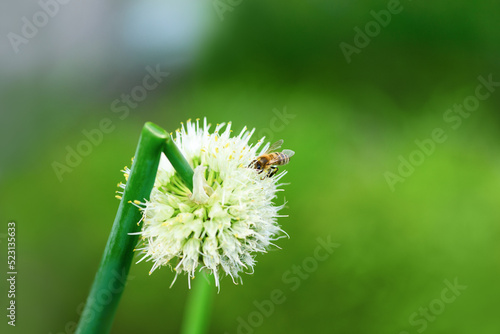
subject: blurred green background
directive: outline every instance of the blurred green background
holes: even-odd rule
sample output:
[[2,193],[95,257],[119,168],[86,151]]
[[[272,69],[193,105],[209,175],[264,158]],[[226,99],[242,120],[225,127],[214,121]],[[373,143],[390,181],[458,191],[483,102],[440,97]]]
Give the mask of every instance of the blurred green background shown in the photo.
[[[17,222],[17,327],[11,328],[3,315],[2,333],[71,333],[93,279],[119,202],[113,197],[124,165],[129,165],[143,123],[150,120],[172,131],[189,118],[207,117],[213,124],[232,120],[235,133],[245,125],[274,140],[284,138],[286,147],[296,151],[285,178],[287,206],[279,223],[291,238],[277,241],[279,248],[259,256],[254,275],[243,275],[244,285],[235,285],[226,277],[213,306],[210,333],[498,333],[500,228],[498,224],[500,187],[499,125],[500,87],[496,87],[455,129],[443,118],[452,106],[472,101],[481,76],[500,83],[500,4],[490,1],[402,2],[385,27],[374,23],[374,14],[392,7],[385,1],[269,1],[213,2],[148,0],[143,2],[94,2],[61,4],[56,14],[15,52],[7,34],[22,34],[23,15],[30,20],[42,8],[34,1],[2,9],[2,54],[0,64],[0,137],[2,156],[0,168],[1,248],[6,255],[7,221]],[[173,273],[165,268],[149,276],[150,262],[134,265],[115,320],[112,333],[178,333],[188,291],[185,277],[180,277],[170,290]],[[57,178],[53,162],[65,163],[68,148],[75,149],[106,117],[114,127],[73,169]],[[150,66],[170,74],[140,102],[123,110],[122,94],[138,93]],[[419,160],[413,171],[392,186],[386,181],[386,172],[399,174],[401,158]],[[354,47],[358,29],[364,32],[368,23],[370,36],[348,62],[339,44],[346,43]],[[447,138],[428,154],[421,154],[415,140],[427,141],[439,127]],[[313,260],[319,237],[341,245],[323,261]],[[257,307],[277,289],[282,290],[285,301],[264,312]],[[7,306],[6,279],[1,279],[2,308]],[[447,285],[460,284],[454,294]],[[301,275],[292,271],[303,267]]]

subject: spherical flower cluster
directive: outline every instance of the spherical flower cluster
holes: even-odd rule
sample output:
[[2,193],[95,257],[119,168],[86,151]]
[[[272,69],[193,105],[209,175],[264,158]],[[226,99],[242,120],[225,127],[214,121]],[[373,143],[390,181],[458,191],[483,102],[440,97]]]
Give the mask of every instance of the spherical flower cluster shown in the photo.
[[154,187],[149,200],[139,206],[143,212],[140,246],[136,250],[143,254],[139,261],[145,260],[154,262],[150,274],[161,266],[169,266],[175,269],[176,274],[187,273],[189,282],[197,270],[208,269],[214,276],[218,288],[221,272],[231,276],[234,282],[241,279],[239,275],[243,271],[252,272],[255,264],[255,255],[266,251],[273,241],[286,234],[277,224],[278,211],[285,205],[275,205],[273,201],[280,186],[279,181],[286,171],[271,177],[264,177],[248,166],[256,157],[265,152],[269,144],[262,146],[263,140],[254,145],[247,143],[255,130],[248,131],[245,127],[238,136],[232,137],[231,123],[217,125],[213,133],[209,132],[210,127],[204,119],[202,127],[199,120],[195,122],[188,121],[186,125],[176,132],[174,141],[194,171],[192,193],[185,185],[166,157],[162,155]]

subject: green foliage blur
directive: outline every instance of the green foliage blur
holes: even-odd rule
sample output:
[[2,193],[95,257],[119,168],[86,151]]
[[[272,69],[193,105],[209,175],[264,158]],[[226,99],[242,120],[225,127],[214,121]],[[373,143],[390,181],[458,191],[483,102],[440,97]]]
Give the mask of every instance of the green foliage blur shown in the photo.
[[[232,121],[235,132],[246,126],[271,140],[285,139],[285,147],[296,151],[283,182],[289,183],[276,202],[288,202],[279,223],[291,238],[279,239],[268,254],[258,255],[255,273],[243,276],[244,285],[236,285],[226,276],[213,307],[210,333],[498,333],[499,257],[500,140],[499,129],[500,86],[483,87],[480,77],[500,82],[499,3],[458,1],[438,3],[402,0],[399,12],[374,34],[365,47],[356,47],[356,26],[364,33],[366,24],[375,20],[372,12],[388,11],[388,1],[245,1],[220,15],[211,3],[205,14],[211,18],[210,37],[201,42],[188,68],[161,67],[171,73],[134,108],[113,110],[112,102],[142,82],[147,66],[155,67],[158,61],[145,59],[127,75],[110,69],[105,76],[90,63],[72,69],[57,63],[17,76],[2,86],[0,197],[2,227],[0,231],[2,254],[6,254],[6,224],[10,219],[17,222],[17,327],[11,329],[2,313],[2,330],[21,333],[72,333],[98,266],[119,201],[113,197],[123,176],[120,170],[131,161],[142,125],[149,120],[172,132],[189,118],[206,117],[212,124]],[[150,263],[134,264],[114,322],[113,333],[178,333],[188,291],[183,275],[169,290],[174,274],[166,267],[149,276]],[[100,143],[89,148],[91,152],[58,178],[53,162],[67,165],[68,148],[76,150],[88,132],[99,128],[103,119],[110,119]],[[328,240],[338,245],[331,254],[316,248]],[[347,61],[340,44],[344,42],[357,49]],[[465,102],[471,111],[448,111]],[[2,300],[6,299],[7,284],[2,279]],[[477,90],[487,98],[474,100]],[[280,294],[279,302],[268,301]]]

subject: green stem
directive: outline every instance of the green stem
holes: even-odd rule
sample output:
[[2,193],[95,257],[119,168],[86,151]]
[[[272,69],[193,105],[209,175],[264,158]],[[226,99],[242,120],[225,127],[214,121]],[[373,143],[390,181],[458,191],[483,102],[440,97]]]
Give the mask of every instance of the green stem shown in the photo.
[[195,279],[193,283],[193,288],[186,304],[185,316],[183,322],[181,332],[183,334],[201,334],[208,333],[208,331],[211,307],[214,293],[214,286],[209,284],[208,280],[210,276],[203,271],[200,276]]
[[136,200],[142,201],[148,200],[155,180],[161,153],[165,145],[165,141],[169,136],[163,129],[149,122],[144,125],[136,151],[134,160],[124,193],[120,203],[104,253],[76,331],[77,334],[104,333],[109,333],[120,298],[125,286],[132,259],[134,254],[133,250],[137,243],[138,236],[128,234],[139,231],[138,223],[141,218],[141,212],[129,202]]
[[164,152],[170,162],[183,181],[187,186],[192,193],[193,190],[193,177],[194,173],[193,170],[176,145],[173,139],[168,135],[164,148]]
[[[203,334],[208,332],[209,323],[212,300],[213,300],[214,286],[210,285],[208,281],[210,276],[203,272],[193,283],[193,288],[190,292],[186,306],[184,319],[183,320],[181,334]],[[193,177],[194,173],[191,167],[175,144],[170,135],[164,148],[164,152],[174,168],[191,192],[193,191]]]

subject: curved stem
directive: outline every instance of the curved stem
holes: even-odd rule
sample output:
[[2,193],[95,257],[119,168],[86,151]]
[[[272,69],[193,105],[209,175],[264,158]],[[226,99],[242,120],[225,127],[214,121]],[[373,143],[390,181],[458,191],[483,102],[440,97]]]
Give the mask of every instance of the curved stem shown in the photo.
[[[209,284],[210,275],[202,272],[200,276],[195,280],[186,305],[185,314],[182,325],[181,334],[201,334],[208,333],[209,322],[214,291],[214,286]],[[193,191],[193,179],[194,171],[175,144],[170,135],[164,148],[164,152],[174,168],[191,192]]]
[[129,234],[140,230],[138,223],[141,218],[141,212],[130,203],[136,200],[143,201],[148,200],[155,180],[161,153],[168,135],[165,130],[150,122],[144,125],[136,151],[130,174],[104,252],[102,259],[77,328],[76,333],[82,334],[93,333],[109,333],[120,298],[125,286],[138,236]]
[[172,165],[183,181],[187,186],[192,193],[193,190],[193,178],[194,172],[193,170],[176,145],[173,139],[168,135],[164,148],[164,152],[167,157]]

